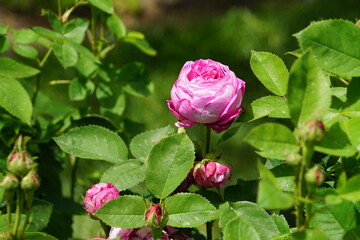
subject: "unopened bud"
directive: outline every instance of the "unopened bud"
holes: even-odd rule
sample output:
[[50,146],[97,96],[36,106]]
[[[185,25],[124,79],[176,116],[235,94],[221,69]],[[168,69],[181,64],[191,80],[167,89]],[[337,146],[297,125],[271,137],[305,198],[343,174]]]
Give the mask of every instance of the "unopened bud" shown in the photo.
[[161,206],[157,204],[153,204],[147,212],[145,216],[146,222],[147,220],[147,225],[152,228],[163,228],[166,224],[168,220],[168,215],[164,207]]
[[299,128],[298,133],[299,138],[304,141],[307,142],[317,143],[318,142],[323,138],[325,132],[325,128],[322,122],[321,121],[311,120],[310,120]]
[[308,184],[313,184],[320,185],[322,184],[324,180],[324,176],[321,170],[318,166],[315,166],[308,170],[308,171],[305,175],[306,182],[310,183]]
[[1,187],[6,190],[12,190],[17,188],[19,184],[19,180],[18,179],[15,175],[8,173],[3,178],[0,184]]
[[19,151],[21,152],[14,152],[9,155],[7,165],[7,169],[11,172],[20,177],[21,177],[27,174],[33,167],[34,162],[32,158],[31,158],[29,154],[23,151]]
[[40,179],[35,171],[36,170],[33,170],[29,172],[23,178],[21,182],[21,188],[26,191],[33,191],[37,189],[40,185]]
[[360,18],[356,23],[357,26],[360,27]]
[[295,152],[290,152],[286,157],[285,162],[290,165],[295,166],[299,164],[300,164],[301,160],[302,160],[302,156],[299,153]]
[[207,188],[215,187],[220,188],[224,188],[231,180],[231,170],[229,166],[227,165],[222,164],[212,161],[206,162],[202,162],[198,164],[194,167],[194,172],[193,174],[197,185]]

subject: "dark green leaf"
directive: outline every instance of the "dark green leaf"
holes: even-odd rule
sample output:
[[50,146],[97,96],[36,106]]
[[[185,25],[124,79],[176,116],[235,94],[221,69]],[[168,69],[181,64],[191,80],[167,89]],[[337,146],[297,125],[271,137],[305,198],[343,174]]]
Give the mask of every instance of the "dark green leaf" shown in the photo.
[[[360,76],[360,28],[352,22],[343,20],[327,20],[313,23],[308,27],[295,35],[299,42],[302,50],[305,51],[310,48],[320,66],[326,70],[337,75],[348,77],[355,76]],[[333,37],[328,37],[330,35]]]
[[129,160],[112,167],[104,172],[100,181],[106,183],[111,183],[120,191],[128,189],[145,180],[145,168],[142,162],[135,160]]
[[51,11],[48,11],[48,16],[49,22],[51,26],[56,32],[61,33],[62,33],[63,27],[62,29],[62,24],[58,18],[57,17],[55,13]]
[[149,80],[147,70],[145,65],[139,62],[132,62],[134,63],[129,63],[122,67],[118,77],[120,80],[124,85],[123,89],[128,93],[138,97],[145,97],[151,94],[153,90],[153,85]]
[[95,88],[95,84],[90,80],[83,78],[76,78],[72,80],[69,86],[69,96],[70,100],[75,101],[80,101],[84,100],[90,95],[94,92]]
[[100,160],[104,160],[113,163],[119,163],[127,160],[128,151],[125,144],[121,138],[115,133],[109,130],[99,126],[89,126],[77,128],[67,133],[55,138],[54,139],[61,149],[67,153],[81,158]]
[[359,88],[360,90],[360,79],[356,78],[354,78],[350,83],[347,89],[346,98],[347,96],[347,102],[346,106],[343,110],[342,114],[346,116],[353,117],[360,117],[360,96],[358,90]]
[[287,90],[289,73],[284,63],[280,58],[273,54],[265,52],[258,52],[252,51],[250,62],[251,68],[254,73],[264,86],[268,89],[275,94],[279,96],[283,96],[286,94]]
[[18,61],[5,57],[0,57],[0,75],[12,78],[25,78],[30,77],[36,75],[41,72],[39,70],[23,64]]
[[112,0],[89,0],[89,1],[92,5],[109,14],[112,14],[114,12]]
[[155,144],[151,151],[146,163],[146,185],[155,197],[162,199],[166,198],[185,178],[193,165],[194,157],[194,146],[190,139],[183,133],[179,134],[176,134],[162,139]]
[[299,125],[313,119],[318,120],[322,118],[329,109],[331,101],[331,95],[329,79],[317,65],[316,61],[308,51],[299,59],[295,62],[290,72],[288,94],[287,92],[290,113],[292,122],[296,125]]
[[346,233],[343,238],[343,240],[360,240],[360,226],[357,227],[352,229],[347,232]]
[[165,199],[165,206],[169,214],[169,218],[168,225],[176,227],[196,227],[206,222],[214,219],[217,211],[215,207],[205,198],[199,195],[191,193],[179,193]]
[[110,31],[115,35],[117,39],[119,39],[123,38],[126,34],[126,28],[124,24],[117,14],[116,13],[112,13],[114,14],[109,15],[106,20],[106,23]]
[[151,56],[155,56],[157,54],[156,50],[153,49],[145,39],[144,35],[138,32],[130,32],[125,36],[124,41],[132,44],[145,53]]
[[28,94],[21,84],[16,80],[11,78],[5,77],[0,76],[0,106],[7,110],[11,114],[25,122],[30,125],[31,115],[32,117],[33,108],[31,100]]
[[32,232],[42,231],[47,225],[50,219],[53,208],[53,204],[49,202],[44,201],[44,200],[37,199],[33,202],[31,216],[31,221],[27,231]]
[[124,195],[126,196],[121,196],[110,201],[101,207],[95,214],[103,221],[110,226],[114,227],[125,228],[132,228],[141,227],[146,224],[145,219],[145,202],[143,198],[139,196],[132,195]]
[[261,155],[261,156],[270,158],[284,160],[289,153],[293,152],[297,152],[299,149],[296,143],[295,137],[291,131],[285,126],[277,123],[266,123],[253,128],[247,135],[244,140],[254,147],[261,151],[257,153]]
[[354,117],[348,120],[344,121],[340,121],[341,127],[347,135],[353,147],[356,148],[357,151],[360,151],[360,130],[359,132],[360,126],[360,117]]
[[14,44],[13,49],[17,54],[26,58],[32,59],[36,59],[37,55],[38,55],[38,51],[34,47],[25,45],[15,45]]
[[5,52],[9,49],[10,45],[11,45],[9,40],[6,34],[0,34],[0,54]]
[[155,144],[165,137],[166,137],[170,134],[174,133],[174,129],[169,126],[162,128],[148,131],[140,134],[134,137],[130,143],[130,150],[133,155],[138,159],[144,161],[147,159],[151,151]]
[[126,101],[125,95],[123,91],[120,87],[115,85],[109,84],[100,83],[96,90],[96,96],[100,104],[100,113],[105,116],[115,121],[119,121],[119,120],[123,113],[125,109]]

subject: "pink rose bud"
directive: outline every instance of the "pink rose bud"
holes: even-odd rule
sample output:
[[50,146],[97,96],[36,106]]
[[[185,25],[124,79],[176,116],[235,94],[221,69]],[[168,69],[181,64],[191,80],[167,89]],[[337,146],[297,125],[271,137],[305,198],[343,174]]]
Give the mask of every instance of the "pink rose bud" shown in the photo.
[[323,137],[325,132],[325,128],[322,122],[320,121],[312,120],[307,121],[304,125],[300,126],[299,131],[298,129],[298,134],[301,140],[308,142],[312,142],[315,143],[320,142]]
[[194,169],[194,175],[195,181],[198,185],[203,187],[208,188],[214,187],[223,188],[230,182],[231,178],[231,170],[229,166],[221,164],[216,162],[211,161],[203,164],[201,163],[197,164]]
[[0,188],[1,187],[6,190],[13,190],[17,188],[19,184],[19,180],[18,179],[15,175],[8,173],[3,178],[0,184]]
[[26,191],[33,191],[37,189],[40,185],[40,179],[38,175],[34,169],[33,169],[24,176],[21,182],[21,188]]
[[8,156],[7,167],[8,170],[16,175],[21,177],[25,175],[33,168],[34,162],[32,158],[31,158],[29,154],[23,151],[19,151],[21,152],[15,152],[11,153],[9,157]]
[[309,169],[305,175],[305,178],[308,183],[312,184],[321,185],[324,181],[324,176],[320,168],[319,167],[315,165],[315,166]]
[[88,213],[92,213],[93,214],[102,206],[106,203],[115,198],[119,197],[120,195],[119,191],[110,183],[99,183],[94,185],[87,191],[84,200],[84,206]]
[[179,127],[187,127],[198,123],[203,124],[213,129],[216,133],[220,133],[228,128],[234,120],[244,110],[241,106],[243,97],[245,92],[245,82],[238,78],[227,66],[210,59],[206,60],[201,59],[194,62],[190,61],[186,62],[181,70],[177,80],[173,86],[171,92],[171,100],[166,101],[170,110],[178,119],[176,125]]
[[168,216],[165,209],[161,206],[157,204],[153,204],[147,212],[145,216],[146,222],[147,220],[147,225],[151,227],[152,228],[161,228],[165,226],[168,220]]

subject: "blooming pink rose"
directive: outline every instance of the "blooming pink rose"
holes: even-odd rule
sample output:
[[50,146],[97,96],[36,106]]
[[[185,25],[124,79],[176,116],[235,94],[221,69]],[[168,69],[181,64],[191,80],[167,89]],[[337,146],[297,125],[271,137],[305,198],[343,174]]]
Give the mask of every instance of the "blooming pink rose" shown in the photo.
[[[109,240],[113,239],[126,240],[152,240],[152,229],[148,226],[143,226],[145,227],[137,228],[129,228],[125,229],[121,228],[111,228],[109,235]],[[169,226],[165,226],[163,229],[161,237],[162,240],[193,240],[193,238],[190,238],[186,235],[180,232],[176,228]]]
[[201,59],[194,62],[190,61],[186,62],[181,71],[177,80],[173,86],[171,92],[171,100],[166,101],[170,110],[178,119],[176,125],[179,127],[187,127],[198,123],[203,124],[213,129],[216,133],[220,133],[228,128],[234,120],[244,110],[241,106],[244,93],[245,93],[245,82],[238,78],[227,66],[210,59],[206,60]]
[[107,240],[103,238],[93,238],[91,239],[87,239],[90,240]]
[[199,164],[195,166],[194,173],[195,182],[199,185],[208,188],[214,187],[223,188],[230,182],[231,178],[231,170],[229,166],[221,164],[216,162],[211,161],[204,164]]
[[102,206],[109,201],[120,196],[120,194],[116,187],[114,186],[110,183],[99,183],[94,185],[87,191],[84,200],[84,205],[86,210],[90,213],[94,213]]

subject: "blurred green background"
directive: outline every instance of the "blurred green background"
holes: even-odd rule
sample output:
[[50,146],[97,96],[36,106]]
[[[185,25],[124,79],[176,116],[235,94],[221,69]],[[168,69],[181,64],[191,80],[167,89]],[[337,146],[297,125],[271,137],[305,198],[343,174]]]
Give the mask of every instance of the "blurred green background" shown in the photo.
[[[168,110],[166,103],[171,88],[185,61],[210,58],[229,66],[238,77],[246,81],[246,93],[243,101],[245,105],[260,97],[270,94],[260,83],[251,71],[249,62],[251,50],[272,52],[279,55],[289,67],[295,58],[286,52],[297,50],[297,44],[293,34],[303,29],[313,21],[335,18],[342,18],[355,22],[360,16],[360,0],[169,0],[113,0],[116,10],[125,23],[128,29],[143,32],[149,43],[158,51],[156,56],[145,55],[130,44],[120,43],[108,58],[119,66],[131,61],[141,61],[147,66],[151,81],[155,84],[153,95],[145,98],[127,97],[127,106],[125,117],[138,123],[139,131],[175,124],[176,119]],[[258,120],[253,122],[240,124],[240,129],[232,138],[218,145],[222,158],[233,164],[233,184],[239,179],[252,180],[257,178],[256,161],[259,157],[254,152],[242,139],[249,129],[264,120]],[[58,0],[0,0],[0,24],[17,29],[38,25],[47,27],[47,18],[40,16],[43,8],[57,11]],[[80,160],[77,183],[81,186],[76,191],[80,203],[86,187],[100,177],[100,173],[108,167],[106,164],[92,161]],[[46,70],[47,81],[58,80],[60,75],[64,79],[70,79],[73,74],[71,70],[64,70],[53,56]],[[73,238],[91,237],[90,229],[93,222],[85,221],[86,215],[78,215],[73,218],[73,229],[83,229],[83,231],[75,231]],[[67,85],[51,86],[53,96],[68,101]],[[201,144],[201,139],[204,129],[199,126],[194,126],[187,129],[190,135]],[[63,193],[70,191],[65,183],[69,177],[65,165],[61,174]],[[85,8],[79,8],[74,14],[83,17],[88,17],[89,11]],[[66,10],[75,0],[62,0],[62,8]],[[63,227],[65,219],[59,219],[54,227]],[[213,134],[214,146],[220,136]],[[55,212],[62,212],[68,210],[56,208]],[[248,189],[237,189],[240,194]],[[52,231],[50,225],[48,231]]]

